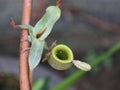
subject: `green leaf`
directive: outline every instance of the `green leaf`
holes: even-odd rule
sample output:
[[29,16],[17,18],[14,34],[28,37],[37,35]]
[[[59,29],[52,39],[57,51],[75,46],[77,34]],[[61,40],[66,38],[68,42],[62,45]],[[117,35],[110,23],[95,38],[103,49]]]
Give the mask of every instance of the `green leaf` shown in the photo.
[[35,81],[33,85],[32,90],[48,90],[48,88],[49,78],[44,78],[46,79],[39,79]]
[[42,53],[43,53],[44,43],[46,41],[42,40],[41,41],[35,38],[34,39],[32,42],[32,44],[29,55],[29,63],[30,71],[34,71],[33,70],[39,63],[41,59]]
[[29,25],[17,25],[21,28],[24,29],[28,29],[32,31],[33,31],[33,26]]
[[46,10],[46,12],[42,18],[38,21],[34,28],[33,33],[36,37],[40,32],[41,34],[42,30],[46,28],[46,30],[45,31],[39,39],[40,40],[44,40],[50,33],[53,27],[53,26],[60,17],[61,13],[60,9],[58,8],[60,7],[54,6],[49,6]]
[[49,6],[46,10],[46,12],[43,17],[39,20],[35,26],[35,27],[30,26],[32,25],[19,25],[19,27],[24,28],[29,29],[29,34],[28,39],[31,43],[31,46],[29,56],[29,63],[30,71],[32,71],[39,63],[40,62],[43,51],[43,49],[45,45],[45,39],[50,33],[53,27],[53,26],[55,23],[60,17],[61,12],[59,8],[60,7],[54,6]]
[[30,25],[17,25],[21,28],[24,29],[28,29],[29,31],[30,36],[29,34],[28,39],[31,43],[32,39],[36,36],[33,35],[33,29],[34,27]]

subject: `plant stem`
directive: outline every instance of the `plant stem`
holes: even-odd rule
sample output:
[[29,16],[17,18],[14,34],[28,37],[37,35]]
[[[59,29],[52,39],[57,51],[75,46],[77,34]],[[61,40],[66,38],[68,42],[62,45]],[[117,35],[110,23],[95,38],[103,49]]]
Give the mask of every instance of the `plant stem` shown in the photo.
[[56,6],[60,7],[60,6],[62,2],[62,0],[57,0],[56,5]]
[[[74,73],[65,79],[63,80],[65,81],[63,81],[59,84],[52,88],[51,90],[67,90],[65,89],[69,87],[76,82],[77,80],[81,80],[79,79],[87,72],[82,71],[78,71]],[[112,47],[111,49],[104,53],[94,60],[90,62],[90,63],[92,67],[93,68],[102,62],[107,58],[109,57],[119,50],[120,50],[120,41],[119,43]]]
[[[24,30],[26,29],[22,30],[21,29],[20,44],[20,54],[19,69],[19,74],[20,86],[20,90],[31,90],[31,87],[29,77],[29,72],[28,57],[28,52],[25,52],[25,49],[29,47],[29,42],[27,41],[26,40],[28,36],[28,30]],[[31,20],[31,16],[32,6],[32,0],[23,0],[23,5],[22,20],[22,24],[26,24],[26,25],[30,24]]]

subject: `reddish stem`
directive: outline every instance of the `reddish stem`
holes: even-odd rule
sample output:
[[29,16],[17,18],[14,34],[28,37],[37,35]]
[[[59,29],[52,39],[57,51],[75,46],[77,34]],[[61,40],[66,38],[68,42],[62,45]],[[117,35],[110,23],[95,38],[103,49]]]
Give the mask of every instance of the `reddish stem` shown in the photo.
[[[31,90],[31,87],[29,77],[29,73],[28,58],[28,52],[26,53],[24,53],[25,49],[29,47],[29,43],[30,42],[26,41],[26,39],[28,35],[28,30],[24,30],[26,29],[22,30],[21,29],[20,44],[20,56],[19,69],[19,73],[20,77],[19,75],[20,83],[20,90]],[[22,20],[22,24],[26,24],[26,25],[30,24],[31,17],[32,5],[32,0],[25,0],[23,1],[23,5]]]
[[62,2],[62,0],[58,0],[56,3],[56,6],[60,7],[60,6]]
[[12,19],[11,18],[11,23],[10,23],[13,29],[18,29],[19,27],[20,26],[16,25],[14,20]]

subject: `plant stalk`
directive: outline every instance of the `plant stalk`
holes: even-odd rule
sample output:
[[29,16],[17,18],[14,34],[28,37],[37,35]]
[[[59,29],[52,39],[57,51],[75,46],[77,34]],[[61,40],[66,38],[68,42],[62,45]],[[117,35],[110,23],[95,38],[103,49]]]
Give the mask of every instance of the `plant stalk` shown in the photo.
[[[20,53],[19,68],[19,76],[20,86],[20,90],[31,90],[31,87],[29,75],[29,69],[28,60],[28,56],[29,52],[24,50],[28,48],[29,48],[29,42],[27,40],[28,34],[28,30],[24,30],[26,29],[22,30],[21,29],[20,42]],[[31,21],[31,17],[32,5],[32,0],[23,0],[23,4],[22,19],[22,24],[29,25]]]

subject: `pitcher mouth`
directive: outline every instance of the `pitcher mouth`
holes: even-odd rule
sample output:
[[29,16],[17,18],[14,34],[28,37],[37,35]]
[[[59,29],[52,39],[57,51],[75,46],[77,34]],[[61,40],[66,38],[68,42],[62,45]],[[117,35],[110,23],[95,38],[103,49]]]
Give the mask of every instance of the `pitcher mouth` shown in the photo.
[[52,53],[52,54],[55,59],[56,60],[63,63],[67,63],[72,62],[73,58],[73,54],[71,49],[67,46],[62,44],[58,45],[57,46],[53,48]]

